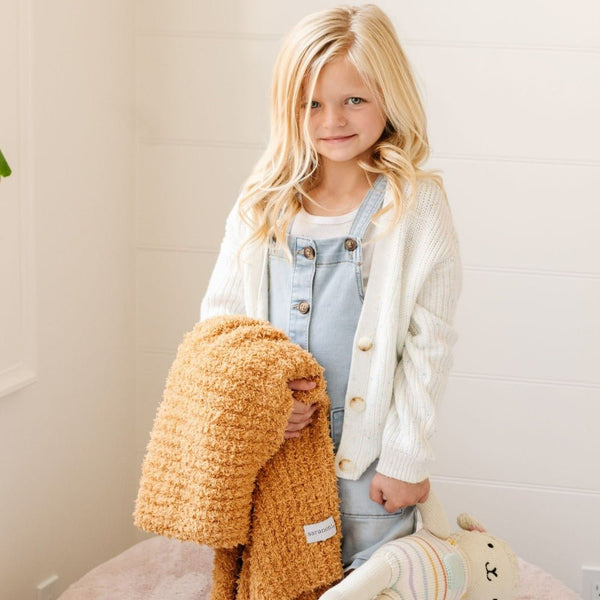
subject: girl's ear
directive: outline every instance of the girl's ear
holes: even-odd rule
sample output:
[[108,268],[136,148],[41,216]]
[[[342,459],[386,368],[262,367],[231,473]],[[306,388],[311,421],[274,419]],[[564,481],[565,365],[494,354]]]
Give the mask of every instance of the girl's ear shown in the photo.
[[487,531],[483,525],[473,517],[470,515],[465,513],[461,513],[457,518],[457,522],[461,529],[468,531],[478,531],[484,533]]

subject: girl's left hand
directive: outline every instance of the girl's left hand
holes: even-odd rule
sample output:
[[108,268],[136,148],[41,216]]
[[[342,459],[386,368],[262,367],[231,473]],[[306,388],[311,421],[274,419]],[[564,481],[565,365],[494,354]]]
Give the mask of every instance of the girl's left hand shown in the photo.
[[[316,409],[316,405],[308,405],[294,400],[292,411],[289,417],[289,421],[284,434],[284,439],[290,439],[299,437],[301,430],[312,422],[312,417]],[[316,387],[316,382],[306,379],[288,380],[288,387],[293,391],[310,391]]]
[[384,506],[385,510],[389,513],[393,513],[401,508],[405,508],[425,501],[429,495],[430,487],[429,478],[417,483],[410,483],[389,477],[377,472],[372,479],[370,487],[370,499]]

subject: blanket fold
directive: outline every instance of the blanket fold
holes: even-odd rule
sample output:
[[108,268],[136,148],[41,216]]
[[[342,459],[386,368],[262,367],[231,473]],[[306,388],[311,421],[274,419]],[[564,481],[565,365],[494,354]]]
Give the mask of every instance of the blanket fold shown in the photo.
[[[198,324],[184,338],[168,376],[163,398],[157,413],[143,465],[134,518],[139,528],[184,541],[192,541],[216,548],[211,600],[313,600],[342,577],[340,546],[341,530],[333,451],[328,422],[329,405],[322,369],[311,355],[266,322],[242,316],[214,317]],[[282,441],[294,400],[318,405],[313,421],[297,439]],[[317,382],[315,390],[291,393],[287,381],[305,377]]]

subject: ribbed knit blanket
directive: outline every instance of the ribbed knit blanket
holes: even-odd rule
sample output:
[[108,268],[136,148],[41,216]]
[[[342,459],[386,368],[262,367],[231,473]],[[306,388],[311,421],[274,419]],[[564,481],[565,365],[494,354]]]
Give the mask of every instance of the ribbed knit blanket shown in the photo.
[[[342,577],[339,506],[332,444],[328,427],[329,402],[321,369],[312,356],[266,322],[241,316],[215,317],[200,323],[185,336],[170,371],[147,448],[134,515],[136,525],[145,530],[184,541],[193,541],[216,548],[211,600],[313,600]],[[318,406],[312,422],[297,439],[282,441],[294,399]],[[317,381],[315,390],[291,393],[287,381],[305,377]]]

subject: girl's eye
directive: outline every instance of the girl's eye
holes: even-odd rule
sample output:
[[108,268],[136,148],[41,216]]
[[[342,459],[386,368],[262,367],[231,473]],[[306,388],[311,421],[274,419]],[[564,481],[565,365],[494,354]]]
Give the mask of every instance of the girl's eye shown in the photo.
[[349,104],[355,105],[359,105],[360,104],[364,101],[362,98],[358,97],[350,97],[348,100]]
[[319,107],[319,102],[315,100],[312,100],[310,103],[310,107],[311,109],[315,109]]

